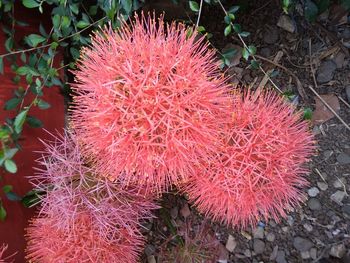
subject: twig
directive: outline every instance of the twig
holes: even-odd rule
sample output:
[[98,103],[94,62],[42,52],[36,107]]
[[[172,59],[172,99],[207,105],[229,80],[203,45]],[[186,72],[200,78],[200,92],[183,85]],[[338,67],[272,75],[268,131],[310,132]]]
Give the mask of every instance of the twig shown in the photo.
[[[283,52],[282,51],[278,51],[275,57],[274,58],[273,62],[278,63],[282,57],[283,56]],[[268,79],[266,75],[265,75],[263,79],[261,81],[259,85],[260,88],[264,88],[265,86],[268,81]],[[267,72],[269,76],[270,76],[270,75],[274,70],[275,69],[271,69]]]
[[[350,131],[350,127],[336,112],[315,90],[310,84],[308,87],[325,106],[331,111],[346,128]],[[316,88],[318,87],[313,66],[311,59],[311,39],[309,39],[309,49],[310,63],[310,67],[314,83],[314,84]]]
[[[3,58],[7,56],[13,55],[21,53],[25,53],[30,52],[34,50],[46,48],[51,46],[52,42],[48,44],[42,45],[40,46],[27,49],[21,50],[16,51],[0,55],[0,59]],[[104,17],[100,19],[91,24],[83,29],[68,36],[58,40],[55,42],[59,42],[58,43],[68,39],[83,32],[89,28],[93,26],[106,18],[107,17]]]
[[341,96],[338,96],[339,99],[349,108],[350,108],[350,104],[345,101]]
[[316,168],[315,169],[315,170],[324,182],[327,183],[321,172]]
[[202,10],[203,2],[203,0],[201,0],[199,9],[198,16],[196,24],[196,29],[199,25],[200,19]]
[[343,187],[344,192],[346,196],[349,196],[346,189],[346,185],[341,181],[337,175],[335,175],[335,176],[339,182],[340,182]]
[[[262,72],[264,75],[268,77],[268,79],[274,87],[277,90],[281,93],[283,93],[279,87],[277,86],[266,72],[261,66],[259,63],[259,68]],[[240,35],[241,34],[237,34],[239,38],[239,39],[243,45],[248,51],[249,49],[247,45],[243,39]],[[218,0],[218,2],[226,16],[228,15],[228,14],[225,8],[222,4],[220,0]],[[256,57],[258,56],[251,54],[250,54],[252,58],[256,61],[257,61]],[[230,23],[233,28],[233,24],[231,21]]]
[[306,99],[307,97],[306,93],[301,82],[297,76],[290,70],[282,65],[273,61],[269,59],[259,55],[254,55],[258,58],[274,65],[282,69],[290,75],[292,76],[295,81],[297,85],[297,89],[300,95],[303,99]]

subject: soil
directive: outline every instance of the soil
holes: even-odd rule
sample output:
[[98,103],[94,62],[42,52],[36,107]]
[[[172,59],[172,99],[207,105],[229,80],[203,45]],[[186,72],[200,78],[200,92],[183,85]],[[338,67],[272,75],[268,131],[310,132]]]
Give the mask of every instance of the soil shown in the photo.
[[[350,131],[331,113],[330,119],[325,121],[328,111],[321,107],[315,108],[316,94],[310,90],[309,85],[320,95],[330,95],[339,105],[338,115],[350,125],[350,108],[345,103],[350,103],[350,74],[349,53],[350,29],[347,11],[343,19],[337,18],[332,11],[340,6],[332,6],[331,11],[321,14],[316,24],[310,24],[297,9],[288,16],[296,30],[293,34],[278,26],[278,21],[283,13],[278,1],[248,1],[253,8],[249,8],[237,18],[243,29],[251,33],[245,40],[248,44],[255,44],[258,49],[257,54],[272,61],[278,52],[284,52],[278,63],[288,69],[288,72],[278,66],[260,59],[261,65],[265,70],[274,69],[271,75],[272,80],[283,92],[290,91],[295,95],[294,102],[301,108],[310,107],[318,117],[312,120],[312,128],[317,141],[317,152],[310,164],[309,187],[305,189],[306,198],[304,203],[293,211],[279,223],[273,221],[265,222],[244,231],[229,229],[214,222],[206,222],[187,201],[185,197],[172,194],[165,195],[163,199],[164,208],[157,213],[158,218],[144,224],[148,242],[143,256],[144,262],[172,262],[160,259],[169,251],[179,253],[176,235],[183,236],[184,231],[190,232],[189,244],[198,244],[194,237],[200,233],[199,229],[207,229],[206,236],[211,235],[215,240],[202,239],[204,243],[197,253],[204,255],[203,251],[211,251],[212,257],[197,261],[191,260],[185,262],[276,262],[281,263],[314,262],[335,262],[350,263],[350,257],[350,186]],[[211,42],[220,50],[228,44],[242,45],[235,35],[225,39],[223,32],[225,25],[223,21],[224,16],[219,6],[209,8],[204,7],[200,23],[213,35]],[[261,71],[248,68],[248,64],[241,59],[240,63],[227,70],[236,85],[243,86],[258,87],[264,75]],[[299,90],[291,72],[301,81]],[[313,75],[310,65],[310,51],[314,70]],[[305,91],[306,97],[301,96],[300,89]],[[270,82],[264,88],[273,88]],[[338,97],[344,99],[344,104]],[[318,85],[314,81],[314,75]]]

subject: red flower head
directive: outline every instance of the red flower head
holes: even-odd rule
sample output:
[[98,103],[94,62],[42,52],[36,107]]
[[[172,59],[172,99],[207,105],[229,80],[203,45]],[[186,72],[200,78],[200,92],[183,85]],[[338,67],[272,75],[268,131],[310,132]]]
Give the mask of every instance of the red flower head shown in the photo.
[[120,179],[124,185],[138,184],[158,193],[183,180],[193,173],[193,164],[213,150],[218,133],[218,124],[227,117],[229,108],[224,77],[220,72],[215,61],[215,52],[209,49],[202,36],[199,40],[195,32],[189,37],[189,30],[183,25],[165,24],[162,19],[136,17],[131,27],[125,24],[118,32],[107,29],[94,35],[91,47],[84,49],[76,74],[75,96],[71,119],[74,128],[88,155],[95,158],[101,170],[112,176],[112,179]]
[[59,214],[54,217],[39,217],[35,219],[27,230],[27,237],[28,241],[27,250],[27,257],[30,262],[41,263],[97,263],[134,263],[138,262],[139,253],[138,251],[142,250],[143,238],[134,234],[130,235],[130,232],[124,229],[119,229],[119,238],[109,240],[100,236],[94,227],[89,213],[80,213],[75,219],[74,223],[67,229],[62,229],[58,226],[60,218]]
[[82,214],[88,213],[96,232],[102,237],[114,238],[119,236],[120,229],[130,229],[140,225],[140,221],[152,217],[152,210],[158,208],[152,201],[152,197],[143,193],[142,190],[130,187],[126,189],[121,189],[120,185],[116,182],[112,182],[106,178],[97,175],[96,169],[87,165],[82,157],[79,145],[77,145],[74,134],[66,133],[63,137],[57,138],[50,144],[46,144],[46,149],[42,158],[39,162],[44,167],[39,170],[41,172],[31,179],[39,192],[46,192],[42,199],[42,206],[40,214],[46,218],[51,218],[59,215],[59,219],[55,223],[58,228],[66,230],[70,229]]
[[307,172],[303,165],[310,157],[314,148],[313,136],[308,130],[308,124],[300,120],[300,113],[295,114],[293,108],[276,95],[270,92],[262,93],[256,92],[254,93],[247,93],[235,99],[232,122],[226,128],[223,133],[224,149],[216,154],[211,162],[185,188],[190,198],[202,213],[209,215],[215,220],[234,226],[245,227],[249,224],[254,224],[260,219],[274,218],[277,222],[280,217],[286,216],[286,211],[300,202],[303,195],[300,188],[307,184],[304,176]]

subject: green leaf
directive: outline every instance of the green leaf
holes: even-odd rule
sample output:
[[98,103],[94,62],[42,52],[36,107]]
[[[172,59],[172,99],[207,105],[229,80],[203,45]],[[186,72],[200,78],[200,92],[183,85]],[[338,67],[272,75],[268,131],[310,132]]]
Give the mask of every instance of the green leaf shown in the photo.
[[245,60],[248,60],[250,55],[249,51],[245,48],[243,48],[242,51],[242,55]]
[[23,125],[26,119],[28,111],[28,109],[21,111],[16,117],[14,123],[14,128],[16,132],[17,133],[19,134],[22,130]]
[[25,39],[26,43],[30,46],[33,47],[37,47],[38,45],[39,44],[45,41],[46,39],[46,38],[40,35],[36,34],[32,34],[28,35]]
[[70,17],[66,16],[62,16],[61,19],[61,24],[62,28],[68,28],[71,22],[71,21]]
[[24,196],[21,201],[24,206],[28,208],[33,206],[34,205],[38,204],[40,201],[40,194],[41,194],[45,193],[42,191],[32,190],[28,192]]
[[248,32],[244,31],[238,34],[243,37],[247,37],[251,34]]
[[4,185],[3,187],[3,191],[5,194],[12,191],[13,187],[12,185]]
[[82,21],[80,21],[77,23],[77,27],[81,29],[82,28],[84,28],[90,25],[90,23],[86,21],[80,20]]
[[127,14],[129,14],[131,12],[132,8],[132,0],[122,0],[121,2],[122,6],[126,13]]
[[230,24],[231,22],[231,17],[228,15],[227,14],[224,18],[224,20],[226,24]]
[[10,148],[12,149],[7,149],[6,148],[5,153],[4,155],[6,159],[12,159],[17,152],[18,152],[18,148]]
[[308,108],[305,108],[303,112],[303,118],[306,120],[311,120],[312,116],[312,109]]
[[11,110],[15,108],[19,105],[22,100],[19,98],[13,98],[9,100],[5,103],[4,108],[6,110]]
[[22,2],[25,7],[30,8],[35,8],[40,6],[40,3],[36,2],[38,1],[32,0],[23,0]]
[[37,117],[30,116],[28,115],[26,120],[29,126],[33,128],[39,128],[43,127],[43,125],[42,121],[36,118]]
[[13,174],[17,172],[17,167],[16,163],[12,160],[11,159],[7,159],[6,161],[5,159],[4,166],[7,172],[8,171],[9,173],[13,173]]
[[251,63],[250,64],[253,69],[259,69],[259,65],[260,66],[258,62],[255,60],[251,60]]
[[304,14],[306,19],[311,22],[315,22],[317,17],[318,12],[318,8],[314,2],[310,0],[306,0],[305,5]]
[[232,13],[233,14],[237,12],[240,8],[240,6],[234,6],[230,7],[230,9],[228,11],[228,13]]
[[27,75],[29,73],[30,69],[30,68],[26,66],[23,66],[19,67],[16,71],[16,73],[19,75]]
[[257,48],[253,45],[249,45],[248,48],[250,55],[252,55],[252,56],[256,54]]
[[241,31],[241,25],[239,24],[233,24],[233,28],[236,33],[241,33],[242,29]]
[[5,208],[3,206],[1,199],[0,200],[0,221],[4,221],[6,218],[7,214]]
[[224,31],[224,35],[227,36],[231,33],[232,29],[231,23],[230,25],[226,26]]
[[37,105],[40,109],[45,110],[51,107],[51,105],[43,100],[39,99],[37,103]]
[[191,10],[195,12],[199,12],[199,6],[197,2],[195,1],[189,1],[189,5]]
[[203,33],[206,31],[204,27],[202,26],[198,26],[197,29],[198,32]]
[[229,59],[229,60],[233,58],[236,54],[238,52],[237,49],[231,48],[229,49],[228,49],[223,52],[223,56],[225,59]]

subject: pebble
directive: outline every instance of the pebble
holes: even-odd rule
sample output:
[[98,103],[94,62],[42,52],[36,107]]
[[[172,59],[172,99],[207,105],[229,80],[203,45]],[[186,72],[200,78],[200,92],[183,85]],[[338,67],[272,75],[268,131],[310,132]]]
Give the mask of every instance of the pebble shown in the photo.
[[289,227],[287,226],[285,226],[281,228],[283,232],[287,233],[289,231]]
[[288,222],[289,226],[293,226],[294,222],[294,218],[291,216],[287,216],[287,224]]
[[343,213],[348,214],[346,215],[350,216],[350,204],[345,204],[342,208]]
[[348,102],[350,102],[350,86],[347,86],[346,89],[346,94]]
[[251,257],[252,255],[251,251],[248,249],[247,248],[244,252],[244,255],[247,257]]
[[278,263],[287,263],[286,259],[285,258],[285,252],[280,250],[277,252],[276,261]]
[[307,251],[311,249],[312,246],[313,248],[313,244],[310,240],[300,237],[295,237],[293,241],[293,245],[298,251],[302,252]]
[[337,69],[337,65],[332,61],[331,60],[327,60],[327,61],[322,62],[317,72],[317,82],[323,84],[321,83],[326,83],[332,80],[334,76],[335,70]]
[[296,31],[296,27],[294,22],[293,21],[289,16],[285,15],[281,15],[278,21],[277,26],[291,33],[294,33]]
[[317,257],[317,249],[315,248],[311,248],[310,251],[310,257],[315,260]]
[[245,231],[241,231],[242,236],[249,240],[253,239],[252,238],[252,237],[249,233]]
[[317,187],[313,187],[309,189],[308,190],[308,195],[311,197],[316,197],[319,193],[320,192],[318,188]]
[[321,204],[319,200],[315,198],[310,198],[308,202],[308,206],[311,210],[315,211],[316,210],[320,210],[321,208]]
[[311,232],[312,232],[313,228],[313,226],[307,223],[306,222],[303,226],[306,231]]
[[337,258],[342,258],[344,255],[346,251],[345,245],[343,244],[340,244],[332,246],[330,251],[330,255]]
[[273,242],[275,239],[275,234],[273,233],[268,233],[266,236],[266,240],[270,242]]
[[150,263],[156,263],[156,261],[155,256],[152,255],[147,257],[147,262]]
[[342,202],[345,196],[345,192],[341,191],[336,191],[335,193],[330,196],[330,199],[340,205],[343,205]]
[[253,238],[258,239],[263,239],[264,237],[264,229],[261,227],[257,227],[253,232]]
[[331,150],[326,150],[327,151],[324,151],[323,155],[324,157],[325,162],[326,161],[332,156],[334,152]]
[[270,260],[275,260],[277,256],[278,250],[278,246],[276,246],[278,245],[274,246],[273,250],[270,256]]
[[262,240],[258,239],[254,239],[253,246],[254,251],[256,254],[260,254],[264,252],[265,248],[265,244]]
[[343,176],[342,178],[336,179],[333,183],[334,188],[340,189],[338,188],[343,188],[343,185],[346,184],[346,180]]
[[264,34],[263,39],[266,44],[272,44],[276,43],[279,39],[279,32],[278,28],[274,27],[269,27],[265,30]]
[[340,153],[337,157],[337,159],[338,163],[342,165],[349,164],[350,164],[350,155],[349,155],[345,153]]
[[150,244],[146,246],[145,250],[144,250],[146,255],[149,256],[153,255],[155,252],[155,247],[152,245]]
[[301,254],[302,259],[309,259],[311,257],[309,251],[302,251]]
[[189,208],[188,203],[184,203],[186,204],[181,208],[180,213],[184,218],[186,218],[190,216],[191,214],[191,212]]
[[237,245],[237,243],[235,239],[232,235],[229,235],[228,239],[226,243],[226,246],[225,246],[228,251],[232,253],[236,247]]
[[317,182],[317,184],[318,188],[322,191],[326,191],[328,188],[328,184],[323,182]]
[[345,28],[343,32],[341,33],[341,37],[347,39],[349,39],[350,37],[350,29],[349,28]]
[[339,52],[333,59],[333,60],[339,70],[341,68],[345,65],[345,57],[346,57],[344,53],[343,52]]

